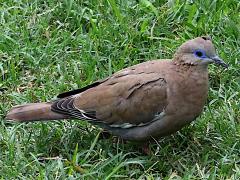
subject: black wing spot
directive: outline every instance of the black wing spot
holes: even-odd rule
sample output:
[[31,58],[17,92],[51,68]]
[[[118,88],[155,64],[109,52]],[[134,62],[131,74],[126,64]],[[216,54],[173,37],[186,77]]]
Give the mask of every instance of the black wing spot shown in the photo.
[[211,40],[211,37],[209,36],[202,36],[201,38],[205,40]]
[[102,82],[97,81],[97,82],[91,84],[85,87],[78,89],[62,93],[57,96],[57,98],[66,98],[66,97],[74,95],[85,91],[88,89],[95,87],[102,83]]
[[148,81],[148,82],[141,84],[142,83],[138,83],[132,87],[128,90],[129,92],[129,93],[126,98],[128,99],[129,98],[133,95],[136,91],[144,86],[148,85],[148,84],[156,82],[160,80],[165,84],[166,82],[166,80],[162,78],[158,78],[151,81]]

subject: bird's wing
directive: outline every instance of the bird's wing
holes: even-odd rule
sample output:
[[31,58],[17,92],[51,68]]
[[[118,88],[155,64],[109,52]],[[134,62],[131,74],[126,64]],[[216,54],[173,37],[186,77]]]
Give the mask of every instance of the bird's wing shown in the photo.
[[135,126],[142,126],[147,124],[154,120],[156,116],[162,113],[167,103],[167,83],[162,74],[158,73],[159,72],[144,71],[136,66],[136,68],[126,69],[115,74],[111,77],[95,86],[85,90],[78,94],[57,100],[52,104],[52,110],[56,112],[72,116],[79,119],[83,119],[95,123],[102,123],[108,126],[114,127],[129,128]]

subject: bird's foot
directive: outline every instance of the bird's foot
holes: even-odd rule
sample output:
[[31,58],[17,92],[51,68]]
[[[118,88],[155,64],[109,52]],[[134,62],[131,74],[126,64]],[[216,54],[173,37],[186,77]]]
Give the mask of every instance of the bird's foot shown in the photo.
[[146,143],[142,144],[141,149],[142,153],[144,153],[146,155],[152,155],[153,154],[151,150],[150,143],[148,142],[144,142]]
[[100,132],[99,139],[110,139],[112,135],[110,134],[112,133],[107,132],[109,131],[103,130],[104,131]]

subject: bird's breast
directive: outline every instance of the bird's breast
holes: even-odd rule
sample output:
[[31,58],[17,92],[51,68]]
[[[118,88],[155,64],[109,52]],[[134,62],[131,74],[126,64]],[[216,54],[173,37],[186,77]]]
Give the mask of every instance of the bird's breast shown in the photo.
[[173,76],[169,78],[170,83],[167,84],[169,84],[168,91],[168,102],[169,102],[167,110],[169,114],[174,114],[178,117],[186,117],[186,121],[190,121],[196,118],[202,111],[207,98],[208,92],[208,75],[207,71],[196,71],[190,72],[192,71],[188,72],[183,72],[185,73],[178,72]]

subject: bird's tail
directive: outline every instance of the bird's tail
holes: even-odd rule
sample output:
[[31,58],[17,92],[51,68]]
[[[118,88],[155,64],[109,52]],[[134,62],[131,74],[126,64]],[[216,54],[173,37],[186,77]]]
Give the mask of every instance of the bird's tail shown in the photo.
[[30,103],[32,104],[27,104],[13,107],[7,114],[6,117],[7,120],[10,120],[22,122],[38,121],[51,120],[64,119],[68,119],[69,117],[69,116],[57,113],[52,111],[51,108],[52,103]]

